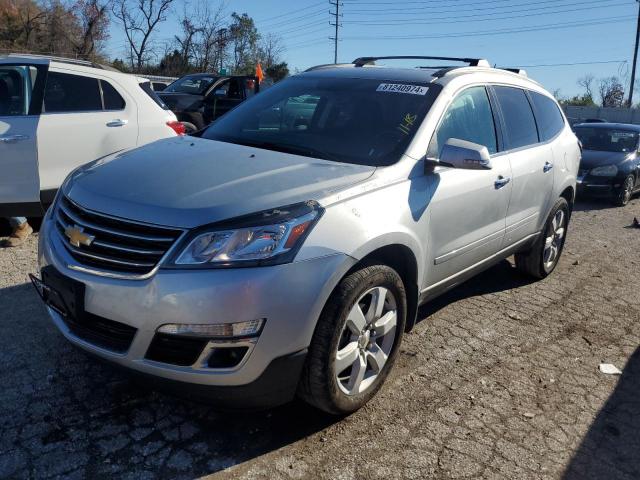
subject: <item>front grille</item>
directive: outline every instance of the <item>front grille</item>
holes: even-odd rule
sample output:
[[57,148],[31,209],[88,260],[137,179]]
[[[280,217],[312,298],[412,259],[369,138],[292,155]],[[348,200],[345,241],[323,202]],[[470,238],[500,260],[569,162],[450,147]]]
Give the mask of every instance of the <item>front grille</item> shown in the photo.
[[65,323],[74,335],[94,345],[119,353],[126,353],[130,346],[137,331],[136,328],[86,312],[82,313],[82,320],[78,321],[69,317],[62,317]]
[[161,333],[156,333],[150,345],[146,354],[146,358],[154,361],[182,366],[189,366],[195,363],[208,343],[208,339],[172,335]]
[[[60,197],[55,213],[56,227],[64,245],[73,258],[80,264],[92,268],[118,273],[141,275],[151,272],[182,233],[181,230],[139,223],[90,211],[81,207],[65,197]],[[73,246],[65,232],[76,227],[80,228],[84,234],[94,237],[88,245]]]

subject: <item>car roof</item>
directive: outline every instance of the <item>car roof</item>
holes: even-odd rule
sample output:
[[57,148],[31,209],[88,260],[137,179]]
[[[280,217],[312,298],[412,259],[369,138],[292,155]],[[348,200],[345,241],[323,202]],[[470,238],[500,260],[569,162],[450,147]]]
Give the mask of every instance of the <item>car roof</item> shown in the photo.
[[583,127],[589,128],[604,129],[611,129],[613,128],[621,130],[626,130],[640,132],[640,125],[621,123],[584,123],[576,124],[572,127],[576,128]]
[[396,68],[374,65],[357,66],[353,64],[330,64],[313,67],[303,72],[298,76],[313,78],[336,78],[369,79],[384,81],[392,81],[445,84],[452,79],[475,74],[483,74],[485,82],[503,82],[522,87],[542,87],[539,83],[527,77],[526,72],[515,69],[505,69],[482,66],[447,66],[408,68]]

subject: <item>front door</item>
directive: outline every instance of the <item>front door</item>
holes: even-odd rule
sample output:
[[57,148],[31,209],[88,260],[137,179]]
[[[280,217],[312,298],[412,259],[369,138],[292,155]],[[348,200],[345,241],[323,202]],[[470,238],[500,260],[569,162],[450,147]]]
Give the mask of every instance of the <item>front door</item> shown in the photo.
[[485,170],[467,170],[438,166],[434,172],[434,191],[431,203],[430,248],[429,263],[426,267],[428,288],[432,288],[470,267],[474,266],[498,252],[503,240],[505,229],[505,219],[511,193],[511,169],[508,156],[499,153],[494,116],[485,86],[470,87],[458,94],[448,108],[431,142],[428,155],[437,158],[442,147],[450,138],[462,139],[486,146],[491,156],[492,168]]
[[37,136],[39,117],[47,68],[46,64],[0,63],[0,216],[11,216],[34,215],[39,213],[39,188]]

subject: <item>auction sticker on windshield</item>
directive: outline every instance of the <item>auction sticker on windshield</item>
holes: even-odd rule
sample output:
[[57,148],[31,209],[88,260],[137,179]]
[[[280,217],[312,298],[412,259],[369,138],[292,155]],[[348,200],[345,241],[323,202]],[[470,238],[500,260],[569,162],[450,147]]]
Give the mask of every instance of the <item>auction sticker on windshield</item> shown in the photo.
[[428,92],[428,87],[416,85],[398,84],[381,83],[377,88],[376,91],[381,92],[385,92],[400,93],[418,95],[424,95]]

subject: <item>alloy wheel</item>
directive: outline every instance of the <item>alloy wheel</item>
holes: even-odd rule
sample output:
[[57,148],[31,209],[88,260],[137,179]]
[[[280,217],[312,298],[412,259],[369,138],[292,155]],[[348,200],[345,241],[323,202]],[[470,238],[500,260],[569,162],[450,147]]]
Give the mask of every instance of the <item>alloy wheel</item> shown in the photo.
[[547,232],[543,255],[543,263],[546,270],[550,270],[554,265],[558,258],[562,245],[566,229],[566,212],[560,208],[555,214]]
[[372,386],[386,363],[394,345],[398,318],[396,299],[389,289],[379,286],[371,289],[362,294],[350,311],[342,331],[340,339],[334,360],[334,369],[338,385],[341,391],[348,395],[354,395],[362,393]]

